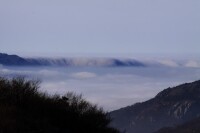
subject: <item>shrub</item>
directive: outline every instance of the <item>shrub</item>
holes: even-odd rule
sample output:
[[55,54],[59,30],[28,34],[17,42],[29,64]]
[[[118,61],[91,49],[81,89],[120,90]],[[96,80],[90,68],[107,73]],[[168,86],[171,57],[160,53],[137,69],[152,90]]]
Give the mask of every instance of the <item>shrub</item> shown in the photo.
[[62,97],[58,95],[50,96],[44,93],[38,92],[39,84],[40,82],[32,80],[27,80],[24,78],[19,77],[17,78],[8,79],[4,78],[0,78],[0,133],[118,133],[118,131],[108,126],[111,120],[108,115],[103,109],[96,106],[90,103],[83,99],[81,95],[77,95],[73,93],[68,93]]

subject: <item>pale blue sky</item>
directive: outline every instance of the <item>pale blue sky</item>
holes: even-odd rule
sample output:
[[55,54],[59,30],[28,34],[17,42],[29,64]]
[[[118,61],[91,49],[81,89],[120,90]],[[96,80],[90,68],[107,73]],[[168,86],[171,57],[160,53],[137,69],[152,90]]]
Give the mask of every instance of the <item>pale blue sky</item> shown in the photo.
[[6,52],[11,54],[32,55],[48,55],[89,54],[93,55],[98,54],[127,54],[146,54],[150,53],[159,54],[200,54],[200,0],[0,0],[0,52]]

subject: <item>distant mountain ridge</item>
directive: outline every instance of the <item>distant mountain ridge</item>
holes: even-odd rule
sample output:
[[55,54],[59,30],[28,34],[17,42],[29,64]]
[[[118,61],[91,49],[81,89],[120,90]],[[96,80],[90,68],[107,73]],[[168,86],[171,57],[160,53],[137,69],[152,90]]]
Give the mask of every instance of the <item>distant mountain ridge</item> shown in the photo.
[[159,93],[158,94],[157,96],[147,101],[142,103],[138,103],[112,112],[110,114],[113,119],[113,121],[112,126],[121,130],[122,131],[127,131],[127,133],[151,133],[156,131],[161,128],[166,127],[170,127],[179,124],[183,123],[196,118],[200,116],[200,81],[195,81],[197,82],[187,83],[172,88],[168,88]]
[[105,58],[61,58],[57,59],[45,58],[23,58],[16,55],[10,55],[2,53],[0,53],[0,64],[7,66],[92,66],[99,67],[97,66],[106,67],[128,67],[126,66],[133,67],[144,67],[145,65],[144,63],[131,59],[123,59]]
[[27,58],[21,57],[17,55],[9,55],[4,53],[0,53],[0,65],[9,66],[69,66],[88,67],[179,67],[196,68],[200,68],[200,60],[196,59],[175,60],[171,59],[149,59],[147,60],[143,59],[138,60],[134,59],[116,58],[97,58],[93,57],[89,58],[80,57],[66,58]]
[[12,66],[16,65],[19,66],[28,65],[32,65],[31,62],[27,61],[27,60],[16,55],[10,55],[2,53],[0,53],[0,64],[8,66]]

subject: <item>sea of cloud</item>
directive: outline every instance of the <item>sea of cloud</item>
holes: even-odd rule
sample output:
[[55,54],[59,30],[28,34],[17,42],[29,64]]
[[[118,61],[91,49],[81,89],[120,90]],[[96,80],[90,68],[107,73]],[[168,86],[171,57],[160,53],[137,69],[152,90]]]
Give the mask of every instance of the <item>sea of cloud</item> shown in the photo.
[[108,111],[114,110],[126,106],[131,105],[137,102],[141,102],[149,99],[155,96],[159,92],[164,89],[168,87],[172,87],[178,85],[182,83],[194,81],[200,79],[200,69],[197,62],[191,61],[186,65],[184,67],[176,64],[181,64],[170,60],[163,60],[159,62],[161,62],[168,65],[155,65],[143,67],[54,67],[10,67],[0,66],[0,76],[5,76],[9,77],[18,76],[24,76],[28,78],[42,80],[40,90],[47,93],[51,95],[58,94],[63,95],[68,92],[74,92],[78,94],[82,94],[84,98],[93,103],[97,104],[103,108]]

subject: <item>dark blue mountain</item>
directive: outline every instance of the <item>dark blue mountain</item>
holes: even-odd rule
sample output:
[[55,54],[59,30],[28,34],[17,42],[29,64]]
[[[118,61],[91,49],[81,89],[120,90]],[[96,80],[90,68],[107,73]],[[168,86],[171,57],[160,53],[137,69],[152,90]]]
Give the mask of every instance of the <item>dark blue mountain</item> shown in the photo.
[[19,66],[30,65],[34,65],[25,59],[16,55],[9,55],[4,53],[0,53],[0,64],[7,66]]

